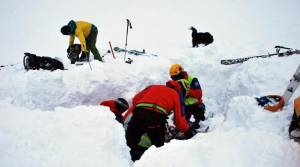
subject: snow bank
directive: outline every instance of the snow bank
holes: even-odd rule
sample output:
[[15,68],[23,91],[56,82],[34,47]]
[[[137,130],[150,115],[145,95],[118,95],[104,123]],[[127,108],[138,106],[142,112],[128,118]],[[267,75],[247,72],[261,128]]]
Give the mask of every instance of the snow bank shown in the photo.
[[26,167],[38,167],[59,166],[63,167],[76,166],[130,166],[130,158],[129,151],[126,145],[124,134],[124,128],[115,122],[113,114],[105,107],[97,107],[79,106],[71,109],[61,108],[57,108],[53,111],[29,110],[25,108],[13,106],[6,101],[1,101],[0,122],[0,158],[1,166],[17,167],[21,166]]
[[254,166],[259,167],[280,167],[284,166],[295,167],[299,166],[300,161],[299,157],[300,151],[300,145],[288,139],[287,130],[292,111],[287,111],[275,113],[271,113],[262,109],[261,107],[257,106],[253,98],[244,96],[236,97],[231,100],[225,121],[221,123],[211,132],[203,134],[197,134],[193,139],[186,141],[173,140],[168,144],[161,148],[152,147],[145,153],[141,159],[133,165],[137,167],[142,166],[155,166],[159,158],[159,165],[167,167],[187,166],[196,167],[222,167],[226,166],[235,167],[250,167]]
[[249,167],[253,166],[260,167],[277,167],[288,166],[297,167],[300,161],[298,156],[300,152],[299,149],[299,145],[280,136],[269,133],[264,133],[254,130],[246,130],[243,128],[238,128],[227,131],[217,132],[213,132],[205,134],[200,134],[188,141],[176,141],[174,140],[164,146],[163,149],[152,147],[145,153],[141,159],[133,165],[137,167],[144,166],[150,167],[160,165],[158,166],[173,167],[186,166],[197,167],[223,167],[227,166],[234,167]]
[[3,80],[0,89],[0,100],[3,100],[9,97],[9,98],[13,99],[12,104],[19,106],[23,106],[32,109],[38,108],[44,110],[53,110],[56,106],[65,107],[72,107],[80,105],[96,105],[101,101],[111,98],[123,97],[129,99],[134,95],[134,93],[142,89],[147,85],[152,84],[164,84],[168,78],[168,68],[171,63],[167,60],[162,58],[158,59],[154,57],[136,57],[134,63],[129,65],[122,61],[123,54],[115,54],[119,57],[115,61],[111,56],[106,58],[105,64],[95,61],[91,62],[92,70],[91,72],[88,63],[81,66],[70,65],[68,61],[64,64],[68,70],[58,70],[51,72],[46,70],[32,71],[25,72],[21,64],[12,67],[8,67],[0,71]]

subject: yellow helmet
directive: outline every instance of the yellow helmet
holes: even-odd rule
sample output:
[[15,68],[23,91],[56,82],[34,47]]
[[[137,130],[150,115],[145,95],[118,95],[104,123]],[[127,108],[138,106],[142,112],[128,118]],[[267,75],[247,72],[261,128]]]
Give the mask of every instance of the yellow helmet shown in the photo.
[[177,75],[181,72],[184,71],[183,67],[179,64],[175,64],[171,65],[171,66],[169,70],[170,77],[171,76]]

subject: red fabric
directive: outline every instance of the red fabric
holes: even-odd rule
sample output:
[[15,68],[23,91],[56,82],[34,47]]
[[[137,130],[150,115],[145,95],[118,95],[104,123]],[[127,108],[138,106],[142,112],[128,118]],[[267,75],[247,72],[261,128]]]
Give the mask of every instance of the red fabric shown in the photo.
[[199,103],[203,103],[202,98],[202,90],[200,89],[190,89],[187,95],[188,96],[193,97],[198,99]]
[[132,112],[134,108],[133,106],[129,108],[126,112],[123,117],[123,122],[125,123],[126,120],[129,115],[131,115]]
[[106,100],[108,101],[104,101],[100,103],[100,105],[109,107],[112,112],[116,114],[122,114],[119,112],[118,111],[116,107],[116,103],[115,100]]
[[174,122],[176,126],[180,131],[185,132],[189,130],[189,126],[185,118],[184,111],[182,111],[182,105],[180,101],[180,97],[178,93],[174,90],[163,85],[153,85],[146,88],[134,96],[133,100],[132,101],[133,105],[129,108],[129,110],[125,115],[125,116],[129,114],[133,110],[135,105],[139,103],[147,103],[156,104],[164,108],[167,112],[168,113],[172,112],[174,109]]
[[182,92],[182,89],[180,85],[177,81],[171,80],[170,80],[166,82],[167,87],[173,88],[174,89],[178,92]]
[[188,73],[185,71],[183,71],[184,79],[186,79],[187,81],[188,77]]

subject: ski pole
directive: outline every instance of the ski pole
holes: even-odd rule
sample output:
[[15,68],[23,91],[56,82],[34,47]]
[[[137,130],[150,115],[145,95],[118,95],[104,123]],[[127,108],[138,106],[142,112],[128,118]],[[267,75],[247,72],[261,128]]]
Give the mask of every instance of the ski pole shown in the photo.
[[113,58],[116,59],[114,53],[113,49],[112,48],[111,42],[109,41],[110,48],[112,53]]
[[88,63],[91,70],[92,72],[92,69],[89,58],[89,54],[88,57]]
[[124,60],[125,62],[126,58],[127,45],[128,33],[128,26],[131,30],[132,28],[132,27],[131,23],[129,19],[125,19],[127,20],[127,24],[126,35],[125,47]]

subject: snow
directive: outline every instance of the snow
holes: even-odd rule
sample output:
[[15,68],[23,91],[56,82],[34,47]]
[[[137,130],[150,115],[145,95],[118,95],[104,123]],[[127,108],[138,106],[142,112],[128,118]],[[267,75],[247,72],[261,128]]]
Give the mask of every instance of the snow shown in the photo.
[[[275,52],[272,47],[279,45],[300,49],[299,34],[300,24],[295,21],[300,14],[298,9],[300,4],[297,0],[264,0],[240,1],[236,0],[212,1],[197,0],[183,1],[176,0],[128,1],[75,1],[65,8],[70,1],[29,1],[23,5],[16,5],[17,1],[6,2],[0,16],[9,25],[0,27],[6,41],[1,43],[0,48],[6,56],[1,64],[17,64],[11,67],[5,67],[0,70],[0,167],[47,167],[54,166],[69,167],[90,166],[190,166],[221,167],[280,167],[284,166],[298,167],[300,163],[300,145],[288,138],[288,127],[293,113],[293,99],[300,95],[299,88],[294,94],[290,101],[281,112],[273,113],[266,111],[257,105],[254,97],[272,94],[282,95],[300,61],[300,55],[259,59],[252,59],[242,64],[224,66],[219,63],[221,59],[251,56]],[[208,119],[203,123],[211,127],[208,133],[200,133],[191,139],[185,141],[173,140],[160,148],[152,147],[146,151],[140,160],[134,163],[130,160],[129,149],[126,145],[124,130],[107,108],[98,105],[100,101],[124,96],[130,102],[135,93],[151,84],[164,84],[169,79],[168,72],[169,66],[174,63],[180,63],[192,75],[198,77],[204,93],[204,99],[207,109],[206,115]],[[97,45],[102,53],[108,50],[108,41],[111,41],[113,46],[123,47],[125,42],[126,18],[131,20],[133,29],[129,30],[128,49],[146,49],[146,52],[159,55],[158,57],[128,56],[134,60],[131,65],[123,62],[124,53],[117,53],[114,60],[110,54],[105,56],[105,63],[91,61],[92,72],[88,64],[81,66],[70,65],[65,53],[68,38],[59,34],[59,28],[71,19],[80,19],[94,22],[99,28],[99,36]],[[46,71],[25,71],[21,62],[25,50],[40,55],[60,58],[68,70]],[[205,47],[191,48],[189,26],[194,26],[200,31],[210,31],[214,36],[214,43]],[[16,20],[9,19],[10,14],[14,16]]]
[[123,126],[115,123],[114,118],[106,107],[90,106],[80,106],[70,109],[58,107],[53,111],[29,110],[25,108],[12,106],[7,100],[1,102],[1,107],[6,109],[0,112],[1,122],[0,141],[1,145],[0,156],[1,166],[5,167],[12,166],[22,166],[26,167],[39,166],[117,166],[129,165],[131,162],[127,160],[130,159],[129,150],[125,143]]

